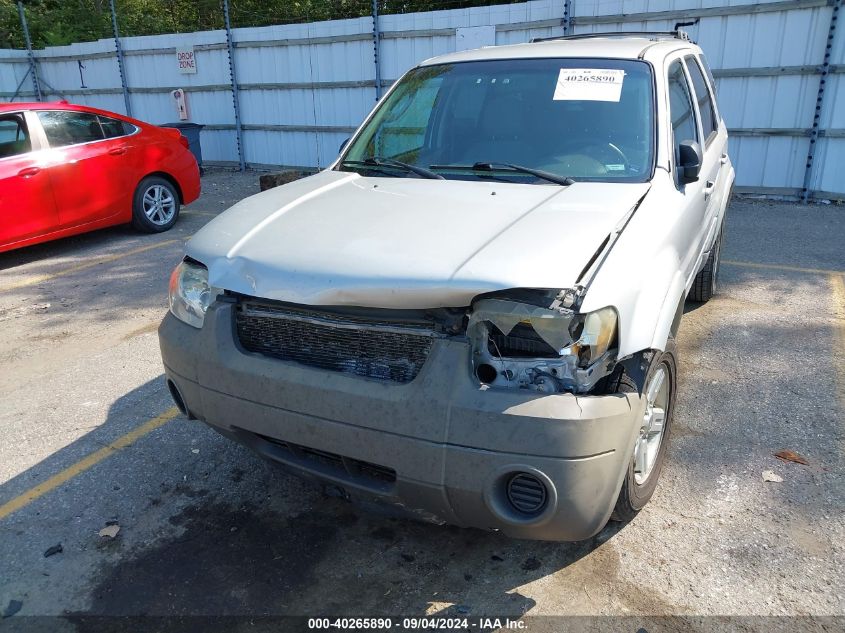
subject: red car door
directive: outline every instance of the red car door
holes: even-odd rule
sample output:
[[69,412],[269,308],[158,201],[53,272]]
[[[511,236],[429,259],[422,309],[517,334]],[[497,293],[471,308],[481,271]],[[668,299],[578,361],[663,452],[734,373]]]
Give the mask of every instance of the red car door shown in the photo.
[[131,153],[124,138],[107,138],[99,116],[92,113],[69,110],[44,110],[37,113],[50,147],[50,157],[49,173],[57,205],[60,225],[64,228],[82,225],[104,219],[120,213],[131,213],[131,199],[134,188],[134,170],[126,168]]
[[0,247],[56,230],[59,221],[48,172],[42,162],[44,157],[41,152],[36,151],[39,147],[30,134],[24,112],[0,114]]

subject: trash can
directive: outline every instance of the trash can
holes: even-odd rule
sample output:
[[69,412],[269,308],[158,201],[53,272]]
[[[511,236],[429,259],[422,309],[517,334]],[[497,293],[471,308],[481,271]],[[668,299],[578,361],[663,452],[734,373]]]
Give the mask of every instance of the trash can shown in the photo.
[[160,127],[174,128],[180,130],[181,134],[189,141],[189,148],[195,157],[201,173],[203,173],[203,166],[201,145],[200,138],[200,133],[204,125],[186,121],[162,124]]

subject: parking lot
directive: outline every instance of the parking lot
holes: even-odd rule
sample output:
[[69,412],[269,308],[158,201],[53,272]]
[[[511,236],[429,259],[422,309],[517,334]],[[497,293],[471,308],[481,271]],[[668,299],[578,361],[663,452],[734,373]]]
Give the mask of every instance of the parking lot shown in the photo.
[[[164,383],[156,329],[166,310],[167,276],[180,258],[185,240],[236,200],[258,191],[258,174],[216,171],[203,177],[203,193],[170,232],[149,237],[120,227],[0,255],[0,610],[11,616],[2,625],[34,615],[61,616],[47,630],[88,631],[101,624],[78,616],[311,615],[654,615],[831,616],[845,612],[845,214],[843,206],[735,199],[730,208],[719,295],[704,306],[688,305],[679,334],[680,390],[668,462],[653,500],[630,525],[608,527],[591,541],[572,544],[513,541],[493,533],[416,523],[375,515],[307,486],[194,421],[178,416]],[[772,454],[785,449],[798,453],[808,464],[783,461]],[[771,623],[750,618],[747,630],[768,630]],[[97,534],[110,524],[120,527],[114,539]],[[783,482],[764,482],[762,473],[771,469]],[[45,557],[47,549],[60,543],[62,551]]]

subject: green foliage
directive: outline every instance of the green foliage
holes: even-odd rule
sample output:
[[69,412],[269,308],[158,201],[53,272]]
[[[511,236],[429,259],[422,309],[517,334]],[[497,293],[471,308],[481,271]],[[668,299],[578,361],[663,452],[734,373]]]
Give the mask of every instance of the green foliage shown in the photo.
[[[112,36],[111,17],[108,0],[25,0],[24,5],[34,48],[95,40]],[[222,29],[224,24],[221,0],[115,0],[121,37],[127,36],[191,32],[205,30]],[[230,13],[233,27],[252,27],[370,16],[371,0],[230,0]],[[378,0],[380,13],[402,13],[490,5],[498,2],[487,0],[405,0],[400,2]],[[0,0],[0,48],[21,48],[25,46],[15,0]]]
[[0,47],[5,48],[19,48],[23,47],[23,38],[16,8],[13,0],[0,0]]

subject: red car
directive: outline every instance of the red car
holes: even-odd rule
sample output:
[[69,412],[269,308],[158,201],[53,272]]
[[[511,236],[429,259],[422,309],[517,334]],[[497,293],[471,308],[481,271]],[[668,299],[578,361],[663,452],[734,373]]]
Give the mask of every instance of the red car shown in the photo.
[[140,231],[161,232],[173,227],[178,217],[180,205],[194,201],[200,194],[199,168],[186,140],[177,129],[162,128],[117,114],[88,107],[62,103],[0,103],[0,252],[119,224],[130,223]]

